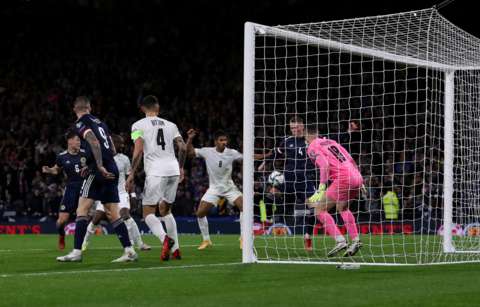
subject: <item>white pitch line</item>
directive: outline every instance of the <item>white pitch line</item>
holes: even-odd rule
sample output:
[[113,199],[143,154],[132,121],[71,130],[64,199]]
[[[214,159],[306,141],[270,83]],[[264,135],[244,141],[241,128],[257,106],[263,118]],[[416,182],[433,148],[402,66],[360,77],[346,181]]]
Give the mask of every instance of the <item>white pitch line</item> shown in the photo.
[[[46,249],[42,249],[38,248],[40,249],[0,249],[0,253],[18,252],[33,251],[58,251],[58,250],[54,248]],[[110,247],[100,247],[90,248],[86,251],[91,250],[122,250],[121,246],[112,247],[114,246]],[[196,244],[191,244],[193,245],[182,245],[179,247],[189,247],[187,248],[193,247],[197,247],[200,245]],[[236,244],[214,244],[214,246],[236,246]],[[150,245],[150,246],[155,248],[159,247],[163,247],[159,245]]]
[[64,271],[42,272],[31,273],[9,274],[1,274],[0,278],[21,277],[33,277],[42,276],[57,275],[94,273],[115,272],[127,272],[147,270],[162,270],[185,269],[195,268],[216,267],[233,266],[243,264],[240,262],[233,262],[229,263],[222,263],[190,265],[172,266],[145,267],[126,268],[116,269],[94,270],[84,270]]

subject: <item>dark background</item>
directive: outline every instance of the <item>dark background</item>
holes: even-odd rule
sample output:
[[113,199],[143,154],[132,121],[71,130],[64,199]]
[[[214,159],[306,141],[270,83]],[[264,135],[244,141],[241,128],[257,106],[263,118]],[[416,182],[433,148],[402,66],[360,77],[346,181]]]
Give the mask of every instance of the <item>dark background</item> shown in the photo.
[[[232,147],[241,149],[243,72],[243,23],[249,21],[271,25],[322,21],[394,13],[431,7],[438,1],[313,1],[301,0],[279,1],[148,1],[86,1],[33,1],[2,1],[0,7],[0,210],[14,210],[20,215],[40,217],[55,216],[61,195],[61,180],[40,174],[41,165],[54,163],[55,154],[65,147],[63,134],[74,120],[70,105],[76,95],[87,95],[91,97],[95,114],[106,121],[113,132],[128,135],[131,123],[141,117],[137,107],[138,100],[146,94],[153,93],[159,97],[162,110],[161,116],[176,122],[183,132],[194,126],[201,131],[195,145],[211,145],[213,131],[222,128],[231,135]],[[187,165],[187,181],[180,187],[177,214],[190,215],[208,184],[203,163],[195,160]],[[470,2],[458,0],[439,12],[458,26],[475,35],[480,34],[477,24],[478,14]],[[242,180],[237,172],[235,180]]]

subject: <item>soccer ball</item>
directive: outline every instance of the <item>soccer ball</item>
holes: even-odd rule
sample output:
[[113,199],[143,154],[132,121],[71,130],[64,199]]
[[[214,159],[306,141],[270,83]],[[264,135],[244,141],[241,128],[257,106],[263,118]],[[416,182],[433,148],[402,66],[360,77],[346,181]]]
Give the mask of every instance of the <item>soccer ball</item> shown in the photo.
[[269,175],[268,179],[268,183],[269,183],[276,187],[281,185],[284,184],[285,178],[284,180],[284,175],[280,172],[278,171],[274,171]]

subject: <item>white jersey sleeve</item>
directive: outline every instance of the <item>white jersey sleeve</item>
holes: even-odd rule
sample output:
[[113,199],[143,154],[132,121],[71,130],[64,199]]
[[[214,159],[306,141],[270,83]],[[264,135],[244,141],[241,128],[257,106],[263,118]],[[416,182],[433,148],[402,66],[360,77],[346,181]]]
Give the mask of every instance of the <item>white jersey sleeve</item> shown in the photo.
[[144,142],[144,165],[146,176],[179,176],[179,165],[175,155],[174,142],[175,138],[182,137],[177,127],[174,123],[158,117],[147,117],[138,121],[132,125],[132,139],[142,138]]
[[195,153],[195,156],[198,158],[205,158],[205,150],[208,149],[204,147],[202,148],[196,148],[194,149]]
[[232,154],[233,158],[235,161],[240,160],[244,159],[243,158],[243,154],[234,149],[232,149]]

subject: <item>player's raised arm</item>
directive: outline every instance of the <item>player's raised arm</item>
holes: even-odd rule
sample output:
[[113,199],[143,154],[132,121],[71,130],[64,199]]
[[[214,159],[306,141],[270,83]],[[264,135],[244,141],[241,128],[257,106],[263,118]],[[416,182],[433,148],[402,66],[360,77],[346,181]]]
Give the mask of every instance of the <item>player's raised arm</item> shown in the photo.
[[84,138],[89,144],[96,163],[97,168],[99,171],[105,178],[112,179],[116,176],[113,174],[109,172],[104,168],[103,163],[102,152],[99,140],[97,138],[93,132],[93,131],[89,129],[84,132]]
[[182,137],[183,136],[177,136],[174,140],[174,142],[178,151],[177,153],[180,170],[180,175],[179,182],[182,182],[184,178],[184,165],[187,153],[187,147]]
[[195,130],[196,129],[189,129],[187,133],[188,136],[186,146],[186,151],[187,155],[190,159],[195,157],[195,149],[193,145],[193,140],[195,137],[197,133]]

